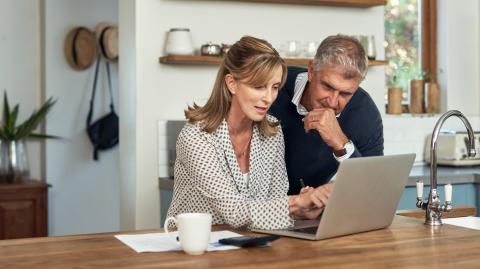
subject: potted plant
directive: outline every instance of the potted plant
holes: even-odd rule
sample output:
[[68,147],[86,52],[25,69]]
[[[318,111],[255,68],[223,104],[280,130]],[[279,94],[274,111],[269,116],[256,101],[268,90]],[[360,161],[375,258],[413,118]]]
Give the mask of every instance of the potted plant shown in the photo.
[[22,124],[17,124],[17,119],[19,111],[19,104],[16,104],[11,110],[8,100],[6,92],[4,93],[3,116],[0,126],[0,183],[12,183],[20,181],[29,177],[29,171],[27,151],[25,141],[28,139],[37,139],[56,138],[58,137],[35,132],[40,123],[44,120],[46,116],[56,101],[50,98],[37,110],[35,110]]

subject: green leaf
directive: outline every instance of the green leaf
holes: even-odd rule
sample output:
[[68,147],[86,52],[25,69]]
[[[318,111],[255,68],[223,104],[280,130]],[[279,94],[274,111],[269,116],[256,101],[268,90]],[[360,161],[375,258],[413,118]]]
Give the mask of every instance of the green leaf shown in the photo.
[[10,110],[9,106],[8,99],[6,91],[4,91],[4,105],[3,120],[3,124],[6,125],[8,121],[9,123]]
[[5,90],[4,95],[4,110],[3,121],[0,127],[0,139],[13,141],[18,140],[25,138],[39,139],[54,138],[60,138],[55,136],[44,134],[33,133],[38,126],[46,117],[46,116],[56,102],[53,98],[49,98],[38,110],[32,112],[32,113],[23,123],[18,126],[16,124],[19,112],[19,104],[15,105],[12,111],[10,111],[10,107],[7,95]]
[[61,137],[57,136],[50,135],[44,134],[30,133],[32,134],[29,134],[27,138],[44,139],[61,139]]
[[4,129],[2,128],[0,128],[0,140],[8,140],[8,138],[6,134],[5,133]]
[[48,113],[56,101],[51,98],[49,98],[40,108],[38,111],[34,111],[31,115],[25,122],[18,126],[16,134],[16,139],[21,139],[26,137],[30,135],[38,126],[45,118]]
[[19,105],[17,104],[11,112],[9,116],[9,121],[6,122],[6,127],[5,127],[9,134],[10,134],[13,136],[14,136],[15,130],[15,126],[19,111]]

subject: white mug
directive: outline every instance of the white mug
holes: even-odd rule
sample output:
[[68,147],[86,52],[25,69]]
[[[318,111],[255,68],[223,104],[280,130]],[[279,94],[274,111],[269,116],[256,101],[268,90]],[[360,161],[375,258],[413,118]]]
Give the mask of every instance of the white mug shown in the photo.
[[212,218],[211,214],[207,213],[184,213],[178,215],[175,217],[170,217],[165,220],[164,227],[166,233],[169,234],[168,225],[170,221],[174,222],[178,231],[178,236],[175,241],[180,244],[181,248],[188,254],[193,255],[202,255],[207,249],[210,237]]

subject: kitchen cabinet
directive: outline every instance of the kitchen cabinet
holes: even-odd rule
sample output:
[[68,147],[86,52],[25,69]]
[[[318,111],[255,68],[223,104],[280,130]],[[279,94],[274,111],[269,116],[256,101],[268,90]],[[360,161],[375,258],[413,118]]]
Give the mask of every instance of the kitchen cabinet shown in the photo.
[[[480,184],[474,183],[465,184],[454,184],[453,186],[452,201],[454,210],[457,205],[466,205],[471,206],[476,208],[480,208],[480,200],[478,195],[480,190]],[[415,209],[416,207],[416,186],[407,186],[400,199],[398,206],[398,210]],[[445,200],[444,191],[444,184],[438,184],[438,191],[442,204]],[[431,189],[427,185],[424,191],[424,199],[427,199],[428,191]],[[480,216],[479,214],[480,212],[477,212],[477,216]]]
[[[187,55],[170,55],[164,56],[159,58],[159,62],[162,64],[174,64],[195,65],[218,65],[222,61],[222,57],[216,56]],[[287,65],[307,66],[311,59],[305,58],[284,58]],[[379,60],[369,60],[369,66],[376,66],[387,65],[389,61]]]
[[[444,185],[449,183],[453,185],[453,193],[452,198],[453,208],[457,205],[468,205],[476,208],[480,208],[480,170],[478,166],[462,167],[454,167],[438,166],[437,171],[438,180],[437,181],[437,187],[442,203],[445,199],[444,192]],[[424,199],[426,199],[430,190],[430,165],[425,165],[423,166],[414,166],[411,171],[408,182],[399,202],[398,209],[404,210],[416,208],[416,181],[420,180],[424,182]],[[477,210],[477,216],[480,216],[479,212]]]
[[9,239],[47,236],[47,207],[48,185],[43,182],[32,180],[26,180],[22,182],[11,184],[0,184],[0,239]]

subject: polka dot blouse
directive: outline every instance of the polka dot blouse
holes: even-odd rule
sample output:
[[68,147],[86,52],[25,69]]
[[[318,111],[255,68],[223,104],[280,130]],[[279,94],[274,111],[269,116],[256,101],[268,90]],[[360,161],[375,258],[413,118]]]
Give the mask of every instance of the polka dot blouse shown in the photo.
[[[172,202],[168,211],[167,216],[174,216],[187,212],[202,212],[211,213],[213,218],[213,224],[228,224],[235,227],[247,226],[251,228],[264,229],[279,229],[293,226],[293,220],[289,217],[287,192],[288,188],[288,181],[284,158],[284,147],[283,134],[280,127],[276,135],[269,137],[262,135],[256,125],[254,125],[250,149],[249,177],[244,177],[237,162],[230,138],[226,121],[224,120],[215,132],[209,133],[202,131],[199,123],[192,124],[188,123],[184,126],[177,140],[176,149],[176,158],[174,172],[174,192]],[[277,120],[269,115],[269,120]]]

